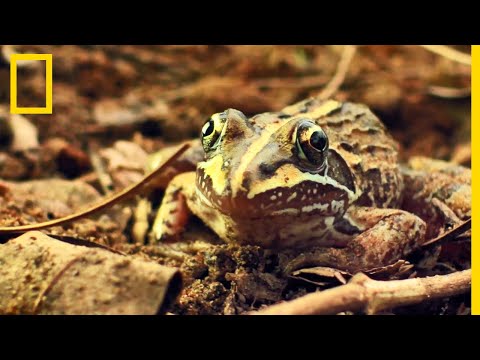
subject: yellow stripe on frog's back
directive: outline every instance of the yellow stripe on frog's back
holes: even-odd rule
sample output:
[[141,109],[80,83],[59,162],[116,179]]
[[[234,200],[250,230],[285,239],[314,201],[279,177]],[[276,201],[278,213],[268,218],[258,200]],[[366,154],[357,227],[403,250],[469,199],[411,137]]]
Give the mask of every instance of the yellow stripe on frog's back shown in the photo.
[[249,165],[255,158],[271,141],[271,135],[279,131],[283,127],[289,125],[292,121],[288,121],[284,123],[277,127],[268,128],[264,129],[262,134],[253,142],[249,146],[248,151],[244,154],[240,160],[239,165],[234,171],[231,177],[231,182],[232,194],[234,198],[239,191],[248,191],[242,184],[246,170]]

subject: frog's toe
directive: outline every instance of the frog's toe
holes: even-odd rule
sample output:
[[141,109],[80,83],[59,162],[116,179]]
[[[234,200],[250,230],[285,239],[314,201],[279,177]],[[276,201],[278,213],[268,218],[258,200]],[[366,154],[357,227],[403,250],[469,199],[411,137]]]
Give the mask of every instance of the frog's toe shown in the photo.
[[178,229],[172,228],[170,223],[168,222],[152,228],[150,235],[150,242],[174,242],[178,240],[180,234],[182,229]]
[[154,242],[165,241],[176,241],[180,235],[184,230],[185,226],[188,221],[189,214],[187,209],[182,206],[172,209],[170,206],[162,204],[162,206],[159,210],[151,231]]

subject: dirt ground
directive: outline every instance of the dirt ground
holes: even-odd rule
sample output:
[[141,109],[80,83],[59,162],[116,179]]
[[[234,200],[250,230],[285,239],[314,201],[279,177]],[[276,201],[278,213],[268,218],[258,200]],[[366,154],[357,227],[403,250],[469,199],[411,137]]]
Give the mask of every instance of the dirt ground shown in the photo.
[[[344,46],[147,46],[122,45],[74,46],[25,45],[12,47],[3,45],[0,63],[0,226],[14,226],[40,222],[71,214],[140,180],[143,175],[148,154],[185,140],[199,137],[201,127],[211,114],[235,107],[247,115],[276,110],[310,96],[317,96],[332,79],[344,52]],[[189,223],[180,243],[156,244],[136,242],[131,238],[136,199],[130,199],[94,216],[42,231],[54,237],[91,241],[127,255],[130,259],[142,259],[180,269],[184,284],[179,295],[165,310],[172,314],[240,314],[317,291],[340,285],[352,274],[305,269],[290,276],[283,275],[282,269],[289,256],[250,246],[242,247],[222,244],[218,237],[195,218]],[[415,154],[451,161],[470,168],[470,67],[416,46],[358,46],[342,82],[332,96],[337,99],[365,103],[381,118],[400,145],[402,161]],[[8,55],[12,52],[53,54],[53,115],[9,115],[10,77]],[[400,264],[368,275],[381,280],[403,279],[450,273],[470,268],[470,238],[468,234],[415,253]],[[45,68],[40,63],[27,63],[18,66],[18,106],[45,106]],[[468,314],[470,310],[470,293],[393,309],[385,312],[391,314]],[[162,193],[152,194],[153,207],[152,218]],[[455,46],[457,50],[470,53],[470,46]],[[6,243],[18,235],[3,236],[0,242]]]

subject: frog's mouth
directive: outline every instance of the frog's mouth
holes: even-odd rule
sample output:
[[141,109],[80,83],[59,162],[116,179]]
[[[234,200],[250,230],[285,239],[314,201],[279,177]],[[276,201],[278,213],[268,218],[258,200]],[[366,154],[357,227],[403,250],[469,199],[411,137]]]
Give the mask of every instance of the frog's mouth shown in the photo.
[[346,188],[327,183],[319,183],[312,181],[304,181],[290,187],[280,187],[264,191],[252,197],[245,191],[238,191],[234,197],[228,183],[221,195],[214,191],[210,177],[199,170],[197,174],[197,181],[196,188],[199,199],[205,205],[215,209],[224,214],[236,218],[258,218],[267,216],[298,215],[307,213],[325,216],[334,216],[344,213],[350,202],[349,192]]

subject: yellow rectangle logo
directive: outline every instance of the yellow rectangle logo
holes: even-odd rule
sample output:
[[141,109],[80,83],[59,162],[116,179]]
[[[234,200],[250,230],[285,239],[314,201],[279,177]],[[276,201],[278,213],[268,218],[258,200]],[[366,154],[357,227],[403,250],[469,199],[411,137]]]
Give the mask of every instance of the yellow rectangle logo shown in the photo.
[[[10,112],[13,114],[52,114],[53,109],[52,98],[52,54],[12,54],[10,58]],[[37,61],[46,61],[46,107],[17,107],[17,62],[22,60]]]

